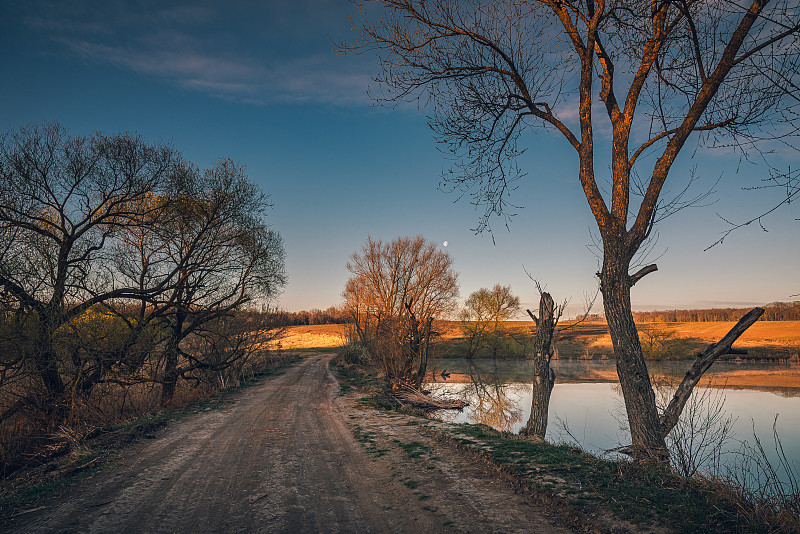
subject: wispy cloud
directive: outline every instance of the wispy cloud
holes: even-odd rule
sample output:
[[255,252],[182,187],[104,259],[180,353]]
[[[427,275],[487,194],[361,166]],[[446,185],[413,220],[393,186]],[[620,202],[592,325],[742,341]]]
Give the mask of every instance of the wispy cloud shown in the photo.
[[[80,5],[69,11],[59,4],[53,3],[27,13],[23,22],[31,29],[48,38],[61,54],[95,64],[106,64],[156,78],[171,85],[225,99],[261,104],[276,102],[318,102],[339,105],[363,104],[367,102],[366,90],[369,80],[366,67],[361,70],[351,58],[343,58],[330,52],[323,32],[315,40],[301,39],[296,28],[279,39],[259,25],[248,21],[248,17],[264,18],[264,26],[270,26],[270,14],[245,5],[220,7],[208,5],[189,5],[160,8],[156,5],[124,4],[95,10]],[[346,29],[347,11],[341,10],[342,27]],[[283,23],[288,15],[281,10]],[[303,20],[294,20],[299,26]]]

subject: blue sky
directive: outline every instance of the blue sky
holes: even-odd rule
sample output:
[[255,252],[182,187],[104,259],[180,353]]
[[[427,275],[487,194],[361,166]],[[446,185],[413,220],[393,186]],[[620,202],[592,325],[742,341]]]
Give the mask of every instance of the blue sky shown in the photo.
[[[597,257],[590,247],[593,222],[577,180],[577,161],[571,148],[556,135],[527,133],[523,141],[528,150],[519,163],[528,173],[511,199],[521,207],[507,231],[502,220],[494,220],[494,237],[472,233],[482,212],[436,187],[449,162],[438,152],[423,110],[410,103],[391,109],[373,105],[365,90],[378,67],[373,55],[336,55],[330,41],[351,38],[349,18],[356,9],[345,0],[302,0],[289,2],[0,2],[0,129],[5,130],[40,121],[59,121],[74,133],[137,131],[150,140],[166,140],[202,167],[224,156],[246,164],[250,178],[272,196],[271,224],[285,237],[289,282],[278,303],[288,310],[323,308],[340,303],[348,257],[371,236],[382,239],[421,234],[440,245],[446,240],[460,277],[462,298],[481,287],[509,283],[526,306],[535,306],[537,296],[524,267],[544,283],[557,300],[571,298],[574,310],[596,286]],[[694,190],[700,193],[720,180],[710,206],[687,210],[660,223],[658,240],[649,259],[657,261],[660,270],[641,281],[632,291],[635,309],[711,306],[745,306],[785,300],[800,292],[800,213],[794,204],[765,220],[766,233],[754,224],[729,236],[722,245],[703,251],[727,228],[717,214],[741,222],[774,204],[778,198],[775,191],[743,191],[744,186],[756,184],[766,171],[725,152],[699,152],[677,164],[667,187],[678,192],[694,167],[699,178]],[[797,155],[789,153],[785,163],[798,167]]]

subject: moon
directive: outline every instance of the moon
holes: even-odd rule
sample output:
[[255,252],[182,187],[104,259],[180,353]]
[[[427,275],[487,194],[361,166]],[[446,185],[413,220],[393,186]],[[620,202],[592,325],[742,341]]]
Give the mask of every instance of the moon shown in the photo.
[[448,245],[448,241],[444,241],[443,244],[444,247],[447,247]]

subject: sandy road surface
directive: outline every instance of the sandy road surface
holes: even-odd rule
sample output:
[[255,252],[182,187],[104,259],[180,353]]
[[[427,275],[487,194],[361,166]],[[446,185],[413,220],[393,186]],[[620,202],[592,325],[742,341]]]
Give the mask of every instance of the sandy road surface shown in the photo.
[[339,397],[337,384],[328,367],[329,356],[311,356],[281,375],[271,377],[243,392],[233,404],[219,411],[196,414],[159,432],[156,437],[125,450],[122,463],[39,500],[29,512],[0,520],[0,532],[176,532],[180,533],[227,532],[566,532],[552,524],[542,510],[521,495],[516,495],[485,468],[461,456],[458,451],[435,441],[426,425],[406,416],[357,407],[354,395]]

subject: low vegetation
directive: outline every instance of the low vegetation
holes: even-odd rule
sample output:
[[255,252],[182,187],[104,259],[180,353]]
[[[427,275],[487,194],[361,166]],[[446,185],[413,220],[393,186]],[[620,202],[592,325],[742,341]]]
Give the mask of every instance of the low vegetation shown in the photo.
[[73,441],[69,450],[60,455],[40,461],[37,465],[28,465],[26,470],[13,472],[4,477],[0,490],[0,514],[7,514],[24,507],[38,496],[83,477],[89,476],[102,469],[115,465],[121,447],[141,439],[151,439],[159,429],[192,414],[217,410],[229,405],[241,391],[256,384],[265,377],[281,373],[289,366],[299,361],[302,357],[295,355],[285,355],[281,360],[273,359],[269,365],[241,380],[238,384],[229,386],[201,398],[184,397],[181,404],[114,425],[94,429],[91,433]]
[[[628,461],[599,459],[571,446],[529,441],[511,434],[501,433],[482,425],[454,425],[439,427],[445,439],[477,453],[502,467],[504,471],[544,498],[563,499],[578,515],[595,518],[611,513],[613,517],[644,526],[661,524],[681,532],[798,532],[800,524],[796,501],[776,507],[774,501],[758,501],[753,494],[724,479],[688,478],[658,467],[640,467]],[[614,519],[605,519],[608,528],[613,527]]]

